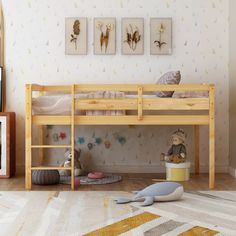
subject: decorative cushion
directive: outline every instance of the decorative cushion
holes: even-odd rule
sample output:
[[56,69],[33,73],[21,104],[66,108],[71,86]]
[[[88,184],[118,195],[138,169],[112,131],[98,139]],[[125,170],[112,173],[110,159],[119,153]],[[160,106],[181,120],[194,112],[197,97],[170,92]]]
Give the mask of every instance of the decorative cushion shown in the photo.
[[49,185],[58,184],[60,182],[60,178],[59,171],[57,170],[33,170],[32,173],[32,183],[38,185]]
[[[157,84],[179,84],[181,79],[181,76],[180,71],[171,71],[169,72],[168,72],[161,76],[157,82]],[[172,97],[172,96],[174,92],[175,91],[160,91],[155,94],[159,97]]]

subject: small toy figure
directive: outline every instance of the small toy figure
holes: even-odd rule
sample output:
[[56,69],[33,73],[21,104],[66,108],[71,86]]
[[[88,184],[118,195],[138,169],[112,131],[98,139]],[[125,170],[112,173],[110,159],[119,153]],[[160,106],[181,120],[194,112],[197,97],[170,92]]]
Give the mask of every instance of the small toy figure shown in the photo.
[[174,163],[176,164],[185,162],[186,160],[186,148],[184,144],[186,137],[184,130],[180,129],[178,129],[173,133],[171,137],[172,139],[172,145],[168,151],[168,153],[167,154],[163,153],[161,153],[161,161],[164,161]]
[[[85,174],[85,173],[84,169],[83,169],[79,159],[80,159],[80,157],[81,149],[76,150],[75,148],[74,151],[74,176],[80,176]],[[71,151],[67,149],[64,155],[66,160],[60,165],[63,167],[71,167],[71,163],[72,153]],[[70,176],[71,175],[71,171],[69,170],[60,170],[60,175]]]

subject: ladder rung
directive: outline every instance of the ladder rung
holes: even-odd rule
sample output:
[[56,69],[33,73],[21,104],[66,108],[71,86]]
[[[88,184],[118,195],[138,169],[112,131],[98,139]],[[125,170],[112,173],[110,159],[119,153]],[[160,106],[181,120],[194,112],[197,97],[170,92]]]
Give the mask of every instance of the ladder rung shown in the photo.
[[71,167],[65,167],[55,166],[51,166],[43,167],[45,166],[41,166],[37,167],[31,167],[31,170],[71,170]]
[[71,148],[71,145],[32,145],[31,148]]

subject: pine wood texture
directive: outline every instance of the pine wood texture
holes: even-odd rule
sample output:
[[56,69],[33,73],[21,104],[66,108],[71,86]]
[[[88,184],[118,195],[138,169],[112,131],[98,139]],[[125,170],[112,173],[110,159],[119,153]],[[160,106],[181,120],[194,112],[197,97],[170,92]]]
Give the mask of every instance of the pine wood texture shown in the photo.
[[[194,124],[203,125],[209,125],[209,115],[160,115],[150,116],[146,115],[142,117],[142,120],[138,120],[136,115],[128,115],[126,116],[75,116],[74,121],[76,125],[108,125],[106,124],[113,125],[196,125]],[[38,115],[32,117],[33,124],[42,125],[71,125],[71,116],[36,116]]]
[[199,143],[200,139],[200,132],[199,127],[200,126],[196,125],[194,127],[194,140],[195,146],[194,144],[195,148],[194,146],[195,150],[195,174],[199,174],[200,172],[200,141]]
[[143,99],[142,97],[143,93],[143,89],[140,85],[138,88],[138,119],[139,121],[143,119]]
[[215,183],[215,89],[214,85],[210,85],[209,96],[210,107],[209,112],[209,187],[210,189],[214,189]]
[[49,167],[42,166],[38,166],[40,167],[31,167],[31,170],[71,170],[71,167],[66,167],[54,166],[56,167],[52,166],[47,166]]
[[71,189],[74,190],[75,188],[74,169],[74,142],[75,138],[74,131],[75,120],[74,122],[75,112],[75,85],[72,85],[71,88],[71,155],[72,153],[71,162]]
[[[38,145],[38,147],[43,147],[44,139],[44,126],[40,125],[42,126],[38,126],[38,130],[39,142],[41,145]],[[39,148],[39,161],[40,165],[43,165],[44,159],[44,150],[43,148]],[[32,145],[32,148],[37,148],[37,147]]]
[[34,149],[40,148],[38,149],[51,148],[71,148],[71,145],[32,145],[31,148],[36,148]]
[[[74,150],[74,126],[77,125],[195,125],[195,154],[196,174],[199,170],[199,125],[209,125],[209,188],[214,188],[215,178],[215,131],[214,124],[215,120],[214,89],[214,85],[202,84],[161,85],[145,84],[86,84],[59,86],[52,86],[36,85],[26,85],[26,188],[31,189],[31,148],[50,148],[50,146],[36,145],[32,146],[31,141],[31,124],[42,125],[71,125],[71,149]],[[63,116],[44,116],[36,115],[32,116],[32,91],[37,91],[41,94],[45,92],[56,93],[61,92],[71,94],[71,115]],[[75,98],[75,94],[79,92],[93,92],[95,91],[119,91],[136,93],[137,98],[132,99],[128,98],[112,99],[81,99]],[[204,91],[209,93],[209,97],[199,98],[167,98],[149,99],[144,97],[145,93],[156,92],[158,91]],[[76,109],[83,110],[134,110],[136,115],[110,116],[95,116],[75,115]],[[182,111],[200,111],[201,114],[190,115],[185,113],[178,115]],[[161,111],[157,114],[151,115],[145,115],[144,110]],[[74,155],[72,150],[72,175],[74,171]],[[163,110],[172,111],[172,113],[167,115],[166,114],[160,115]],[[74,190],[74,178],[72,178],[71,186]],[[57,148],[55,145],[51,147]]]
[[76,105],[77,109],[82,110],[136,110],[138,105],[140,106],[140,111],[143,110],[209,110],[209,99],[207,98],[172,98],[154,99],[142,98],[142,94],[141,91],[137,99],[124,99],[126,98],[116,99],[80,99],[76,101]]
[[[116,91],[133,92],[137,92],[138,88],[138,87],[142,86],[144,92],[163,91],[209,91],[210,85],[208,84],[181,84],[177,85],[145,84],[78,84],[80,85],[75,85],[75,92],[84,92],[105,91]],[[32,84],[32,90],[34,91],[47,92],[65,92],[70,93],[71,91],[71,85],[44,85]]]
[[32,85],[26,85],[26,112],[25,135],[25,179],[25,188],[28,190],[30,190],[32,186],[32,173],[31,169],[32,163],[32,152],[31,148],[32,142]]

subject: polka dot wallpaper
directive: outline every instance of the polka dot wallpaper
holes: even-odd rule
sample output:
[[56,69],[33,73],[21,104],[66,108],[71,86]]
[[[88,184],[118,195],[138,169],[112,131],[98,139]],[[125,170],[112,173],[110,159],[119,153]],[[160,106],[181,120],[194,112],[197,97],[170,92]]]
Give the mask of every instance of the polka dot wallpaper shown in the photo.
[[[228,82],[228,38],[228,0],[222,0],[128,0],[118,0],[114,1],[106,0],[20,0],[3,0],[3,7],[5,19],[6,52],[7,88],[7,109],[17,113],[17,163],[19,167],[24,165],[24,87],[26,83],[55,84],[90,83],[155,83],[162,74],[170,70],[180,70],[182,75],[182,83],[214,83],[216,87],[216,163],[218,171],[226,171],[228,164]],[[159,171],[163,168],[159,161],[159,153],[167,151],[169,135],[178,127],[157,126],[153,127],[116,127],[112,126],[102,127],[82,127],[77,130],[76,141],[77,146],[81,148],[84,161],[88,167],[121,172]],[[93,17],[116,17],[117,29],[117,46],[116,55],[108,56],[101,56],[93,55]],[[149,17],[172,17],[173,23],[173,55],[163,56],[150,55],[149,46]],[[133,56],[121,55],[121,17],[143,17],[145,37],[144,48],[144,55]],[[88,17],[88,55],[78,56],[65,55],[65,17],[77,17]],[[68,138],[68,129],[59,127],[48,127],[47,132],[47,142],[65,142]],[[208,154],[207,130],[204,126],[201,130],[201,150],[202,170],[207,170]],[[187,143],[188,155],[191,160],[193,153],[192,127],[183,127],[188,135]],[[56,156],[60,156],[59,162],[63,160],[63,153],[53,154],[48,160],[52,162],[57,162]]]

